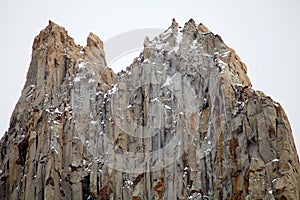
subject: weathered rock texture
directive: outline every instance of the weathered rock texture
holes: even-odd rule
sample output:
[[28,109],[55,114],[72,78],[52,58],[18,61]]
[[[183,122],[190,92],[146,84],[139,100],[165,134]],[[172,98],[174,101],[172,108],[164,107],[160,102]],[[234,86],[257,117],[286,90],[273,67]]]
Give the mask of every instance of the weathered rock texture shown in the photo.
[[12,115],[9,130],[0,141],[0,199],[7,199],[196,199],[300,199],[300,167],[288,119],[281,106],[263,93],[252,89],[245,65],[231,48],[225,45],[220,36],[212,34],[203,24],[197,25],[191,20],[181,29],[173,19],[172,26],[153,40],[145,39],[144,50],[125,71],[115,74],[106,64],[102,41],[98,37],[91,33],[84,48],[76,44],[63,28],[51,22],[35,39],[33,46],[32,59],[23,91]]

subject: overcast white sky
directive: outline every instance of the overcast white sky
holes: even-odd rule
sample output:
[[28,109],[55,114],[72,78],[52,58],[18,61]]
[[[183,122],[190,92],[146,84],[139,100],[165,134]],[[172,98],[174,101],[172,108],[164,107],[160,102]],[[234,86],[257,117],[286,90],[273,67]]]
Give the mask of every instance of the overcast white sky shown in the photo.
[[[300,145],[300,124],[297,116],[300,112],[299,99],[300,101],[299,84],[300,61],[298,61],[300,42],[300,0],[255,0],[249,1],[231,0],[221,1],[208,0],[204,1],[198,0],[173,1],[166,0],[162,1],[156,0],[149,1],[141,0],[115,1],[67,1],[57,0],[45,1],[37,0],[19,1],[0,1],[0,82],[0,90],[1,94],[0,103],[0,137],[7,130],[10,116],[19,97],[24,84],[31,57],[31,49],[34,37],[47,25],[49,19],[65,27],[78,44],[85,45],[89,32],[94,32],[104,41],[123,32],[143,28],[160,28],[167,29],[173,17],[182,25],[192,17],[197,23],[202,22],[216,34],[221,35],[226,44],[235,49],[238,54],[248,67],[248,74],[252,82],[254,89],[262,90],[265,94],[269,95],[283,106],[289,118],[292,128],[296,145],[299,153]],[[125,66],[130,63],[124,63]]]

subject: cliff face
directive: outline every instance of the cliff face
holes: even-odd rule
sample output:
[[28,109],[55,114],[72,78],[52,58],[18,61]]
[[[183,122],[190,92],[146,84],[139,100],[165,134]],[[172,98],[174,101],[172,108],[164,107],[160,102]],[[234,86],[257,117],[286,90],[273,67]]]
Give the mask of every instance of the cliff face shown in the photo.
[[263,93],[252,89],[245,65],[231,48],[225,45],[220,36],[212,34],[203,24],[197,25],[191,20],[181,29],[173,19],[172,25],[164,32],[153,40],[145,39],[143,51],[126,70],[116,75],[106,64],[102,41],[92,33],[88,36],[86,48],[75,44],[63,28],[51,22],[35,39],[33,46],[32,59],[27,76],[27,80],[11,118],[10,128],[1,140],[0,147],[0,199],[195,199],[300,199],[300,167],[289,123],[281,106]]

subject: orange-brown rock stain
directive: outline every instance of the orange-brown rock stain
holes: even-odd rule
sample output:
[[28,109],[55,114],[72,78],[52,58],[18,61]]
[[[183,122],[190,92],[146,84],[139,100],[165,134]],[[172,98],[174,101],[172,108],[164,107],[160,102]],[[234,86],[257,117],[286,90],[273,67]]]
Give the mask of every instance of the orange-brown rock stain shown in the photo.
[[164,190],[165,192],[164,183],[164,179],[161,179],[154,187],[154,189],[158,196],[161,198],[164,196]]
[[104,187],[100,189],[100,195],[99,200],[109,200],[111,195],[113,192],[113,191],[110,186],[104,186]]

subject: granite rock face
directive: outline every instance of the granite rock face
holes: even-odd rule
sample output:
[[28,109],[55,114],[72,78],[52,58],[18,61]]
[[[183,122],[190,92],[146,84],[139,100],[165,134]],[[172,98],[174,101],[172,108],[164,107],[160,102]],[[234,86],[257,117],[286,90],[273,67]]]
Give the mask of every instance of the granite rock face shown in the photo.
[[86,47],[77,46],[64,29],[52,22],[36,36],[33,46],[32,59],[27,76],[27,80],[11,118],[10,127],[1,140],[0,147],[0,199],[165,199],[300,199],[300,166],[287,116],[280,105],[262,92],[253,90],[247,74],[247,68],[234,51],[223,42],[220,36],[212,34],[203,24],[197,25],[192,19],[180,28],[174,19],[169,28],[151,41],[146,37],[143,51],[126,70],[115,74],[106,64],[102,41],[92,33],[88,37]]

